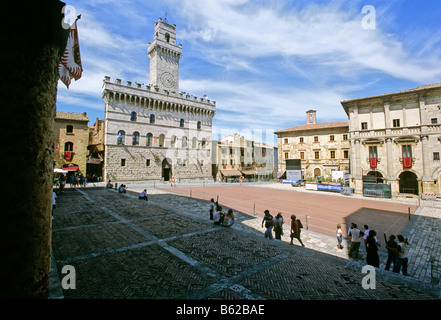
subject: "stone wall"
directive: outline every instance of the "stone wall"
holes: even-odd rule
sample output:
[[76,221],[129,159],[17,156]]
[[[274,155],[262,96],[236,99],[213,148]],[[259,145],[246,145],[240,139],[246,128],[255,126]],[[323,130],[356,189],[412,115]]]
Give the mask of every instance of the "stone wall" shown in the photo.
[[[400,194],[400,181],[402,174],[408,172],[413,174],[417,181],[416,194],[441,194],[440,184],[441,180],[441,161],[436,158],[435,153],[441,156],[441,84],[433,84],[395,93],[378,96],[357,99],[341,102],[349,116],[350,120],[351,152],[351,172],[353,179],[353,185],[357,192],[362,192],[362,176],[375,171],[383,177],[385,182],[391,184],[393,196]],[[412,160],[411,167],[407,168],[403,167],[403,149],[404,145],[412,147]],[[369,147],[377,147],[378,161],[377,168],[371,169],[369,162]]]
[[[139,84],[134,87],[128,82],[122,86],[120,79],[112,83],[107,76],[104,81],[103,94],[105,105],[105,166],[104,179],[113,181],[140,180],[150,179],[155,180],[169,179],[164,174],[163,168],[166,160],[171,167],[172,175],[178,179],[211,178],[211,149],[212,121],[215,111],[215,102],[186,95],[174,93],[148,86],[143,89]],[[120,131],[124,131],[124,138],[118,137]],[[135,144],[134,139],[139,134],[139,139]],[[153,114],[154,122],[150,119]],[[147,138],[151,133],[151,140]]]
[[1,253],[0,274],[0,298],[48,298],[51,249],[51,225],[53,162],[53,135],[58,76],[58,63],[66,45],[67,33],[61,26],[63,3],[55,0],[40,2],[29,2],[24,9],[22,2],[2,1],[2,12],[8,12],[3,18],[3,23],[8,26],[8,32],[1,33],[3,71],[7,76],[2,82],[2,91],[1,100],[2,110],[1,125],[3,135],[9,139],[2,146],[3,156],[0,161],[3,179],[0,206],[0,249]]

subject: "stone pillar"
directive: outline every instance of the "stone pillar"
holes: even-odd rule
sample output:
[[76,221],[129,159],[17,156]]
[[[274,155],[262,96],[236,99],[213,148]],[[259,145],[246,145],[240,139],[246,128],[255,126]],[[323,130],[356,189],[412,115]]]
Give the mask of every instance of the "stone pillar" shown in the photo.
[[360,154],[361,152],[360,140],[358,139],[354,139],[351,148],[353,150],[352,153],[351,162],[352,166],[351,170],[354,184],[353,188],[355,193],[360,194],[363,192],[362,185],[363,174],[362,169],[363,171],[362,164],[362,159]]
[[53,161],[53,138],[58,76],[58,63],[66,44],[68,30],[64,30],[61,25],[63,3],[57,0],[50,0],[42,2],[28,2],[25,7],[22,2],[6,1],[2,2],[4,15],[3,22],[8,28],[7,32],[2,30],[0,38],[2,45],[2,93],[1,97],[2,113],[1,121],[2,135],[2,156],[0,162],[2,170],[2,184],[0,194],[0,287],[0,298],[48,298],[51,249],[51,224]]

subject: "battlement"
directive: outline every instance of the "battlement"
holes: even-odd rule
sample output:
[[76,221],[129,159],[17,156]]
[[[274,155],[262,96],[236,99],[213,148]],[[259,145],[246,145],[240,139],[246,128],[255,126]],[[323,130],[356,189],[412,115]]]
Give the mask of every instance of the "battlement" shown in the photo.
[[201,98],[197,97],[185,92],[176,92],[176,91],[159,88],[158,86],[146,85],[136,82],[133,85],[132,81],[127,81],[123,85],[122,79],[116,78],[112,83],[110,76],[105,76],[103,82],[103,88],[106,83],[113,84],[120,86],[129,88],[133,88],[149,92],[157,93],[172,97],[184,99],[188,101],[193,101],[195,102],[207,104],[211,106],[216,106],[216,101],[212,101],[205,96]]

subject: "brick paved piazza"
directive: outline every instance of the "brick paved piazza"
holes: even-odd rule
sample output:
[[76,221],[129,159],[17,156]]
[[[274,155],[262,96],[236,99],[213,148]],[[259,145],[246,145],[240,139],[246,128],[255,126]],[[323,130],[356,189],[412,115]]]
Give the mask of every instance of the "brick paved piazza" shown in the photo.
[[[362,286],[363,274],[360,267],[356,266],[346,257],[324,253],[309,246],[288,245],[286,241],[268,240],[263,237],[263,231],[249,226],[254,223],[260,223],[261,218],[236,211],[237,220],[233,227],[214,226],[208,218],[207,202],[203,200],[186,198],[171,194],[151,194],[148,202],[139,200],[135,193],[119,194],[115,191],[102,188],[66,189],[63,193],[56,190],[58,198],[52,228],[54,279],[51,283],[52,297],[63,297],[67,299],[158,299],[199,300],[203,299],[240,300],[246,299],[269,300],[305,299],[310,300],[379,300],[388,299],[425,300],[438,298],[431,293],[377,277],[375,289],[365,290]],[[68,264],[75,269],[75,289],[62,289],[60,285],[66,275],[61,269]]]

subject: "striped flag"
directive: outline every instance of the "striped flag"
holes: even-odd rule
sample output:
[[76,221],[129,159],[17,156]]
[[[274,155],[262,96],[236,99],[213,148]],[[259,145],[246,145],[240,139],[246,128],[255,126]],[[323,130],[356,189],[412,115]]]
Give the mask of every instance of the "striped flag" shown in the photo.
[[[60,80],[69,88],[72,78],[76,80],[80,79],[82,74],[82,68],[77,28],[77,22],[76,20],[72,26],[71,26],[69,34],[65,51],[60,61],[59,66],[59,72]],[[79,16],[77,20],[81,17]]]

